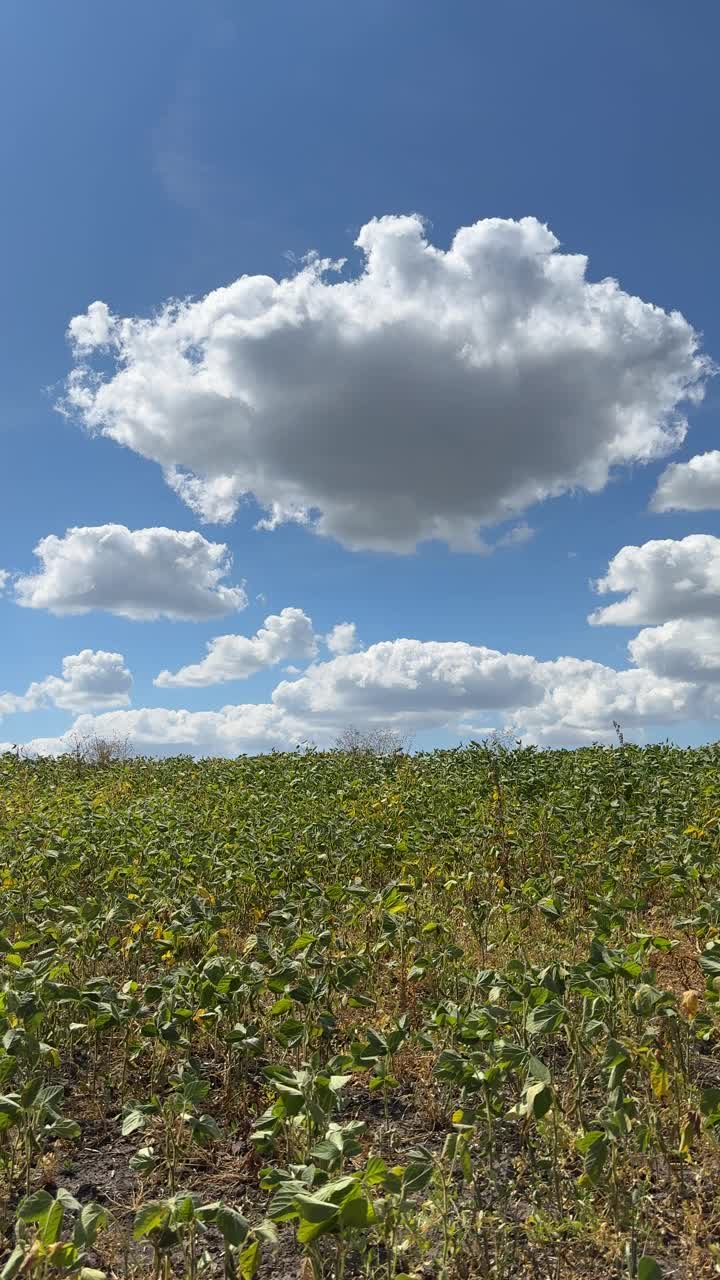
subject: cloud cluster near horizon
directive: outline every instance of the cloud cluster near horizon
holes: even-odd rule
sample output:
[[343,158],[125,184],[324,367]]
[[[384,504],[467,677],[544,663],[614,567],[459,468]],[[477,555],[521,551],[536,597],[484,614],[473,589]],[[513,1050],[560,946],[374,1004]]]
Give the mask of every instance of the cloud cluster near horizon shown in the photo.
[[[627,646],[631,665],[622,671],[601,663],[564,656],[549,661],[455,641],[423,641],[404,637],[359,647],[353,623],[339,623],[324,638],[316,634],[310,616],[295,606],[269,616],[254,636],[227,634],[211,640],[204,658],[173,673],[161,672],[154,682],[161,687],[206,686],[238,680],[292,658],[306,662],[305,670],[276,684],[268,702],[229,704],[216,711],[147,707],[90,712],[94,690],[79,678],[93,662],[99,669],[95,707],[126,704],[130,678],[121,655],[84,652],[63,662],[63,680],[51,677],[23,695],[0,695],[0,713],[32,709],[41,699],[84,712],[64,735],[27,744],[33,752],[63,752],[83,733],[130,737],[137,748],[188,750],[205,754],[284,749],[311,742],[327,747],[346,726],[397,728],[400,732],[444,731],[467,738],[480,718],[500,729],[511,724],[526,741],[545,746],[610,741],[615,719],[631,732],[720,715],[720,539],[700,534],[681,540],[660,540],[620,550],[595,588],[602,594],[625,592],[625,598],[590,615],[593,625],[616,624],[642,626]],[[331,657],[318,657],[323,643]]]

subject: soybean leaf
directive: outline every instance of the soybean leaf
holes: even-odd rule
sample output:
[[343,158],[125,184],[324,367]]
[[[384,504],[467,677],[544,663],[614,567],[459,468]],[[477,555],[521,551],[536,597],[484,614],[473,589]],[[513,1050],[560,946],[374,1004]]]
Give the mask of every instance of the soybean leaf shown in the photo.
[[168,1207],[164,1202],[156,1201],[150,1201],[139,1210],[135,1217],[133,1227],[133,1236],[136,1240],[147,1236],[150,1232],[163,1226],[169,1215]]
[[258,1271],[260,1260],[260,1241],[254,1240],[242,1250],[238,1260],[238,1269],[241,1280],[253,1280]]
[[22,1220],[28,1222],[41,1222],[52,1207],[54,1199],[47,1190],[42,1189],[25,1197],[18,1207],[17,1213]]
[[526,1019],[526,1029],[531,1034],[548,1034],[557,1030],[565,1019],[565,1009],[555,1001],[549,1001],[544,1004],[537,1006],[530,1011]]
[[234,1247],[238,1247],[245,1241],[250,1229],[248,1221],[237,1211],[226,1205],[222,1205],[218,1208],[215,1221],[217,1226],[226,1242]]

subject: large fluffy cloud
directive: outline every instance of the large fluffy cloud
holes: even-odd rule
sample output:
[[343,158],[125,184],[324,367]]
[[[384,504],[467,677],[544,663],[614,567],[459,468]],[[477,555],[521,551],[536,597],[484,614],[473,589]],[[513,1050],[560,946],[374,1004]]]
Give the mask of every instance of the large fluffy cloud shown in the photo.
[[286,607],[277,615],[269,615],[260,629],[251,637],[230,634],[216,637],[207,644],[207,654],[200,662],[182,667],[176,672],[162,671],[153,682],[162,687],[205,686],[245,678],[265,668],[293,658],[309,658],[315,655],[317,646],[311,619],[300,608]]
[[720,509],[720,451],[714,450],[693,457],[684,463],[674,463],[667,467],[660,476],[651,504],[653,509],[660,512],[679,510],[696,511],[710,509]]
[[594,624],[640,625],[662,623],[675,619],[720,617],[720,539],[707,534],[694,534],[679,540],[666,539],[650,541],[640,546],[625,546],[611,560],[606,575],[595,584],[599,593],[628,593],[624,599],[597,610],[590,615],[589,621]]
[[470,710],[502,709],[533,704],[541,698],[543,691],[536,660],[525,655],[509,654],[460,642],[421,642],[410,638],[378,643],[361,652],[343,655],[313,666],[298,680],[280,682],[273,694],[273,703],[289,715],[317,723],[343,724],[359,719],[366,723],[402,722],[420,727],[436,725]]
[[33,682],[24,694],[0,693],[0,715],[31,711],[50,706],[69,711],[81,711],[97,708],[127,706],[133,679],[121,653],[85,649],[77,654],[65,656],[62,661],[62,676],[48,676],[44,680]]
[[543,663],[530,656],[497,651],[458,642],[423,642],[406,639],[376,644],[364,651],[311,666],[299,680],[281,682],[273,693],[273,703],[295,719],[318,726],[354,723],[362,725],[390,724],[405,728],[449,728],[462,733],[463,722],[480,714],[493,714],[514,723],[526,739],[546,744],[606,740],[612,736],[614,718],[631,727],[688,719],[699,711],[714,714],[694,684],[665,678],[648,670],[619,671],[599,663],[566,657]]
[[37,573],[17,577],[13,586],[18,605],[64,614],[80,614],[99,609],[137,620],[166,618],[198,620],[213,619],[244,607],[248,601],[242,587],[221,584],[230,571],[231,559],[226,544],[210,542],[197,532],[184,532],[161,527],[132,530],[116,523],[99,526],[69,528],[62,538],[51,534],[40,541],[33,551],[43,565]]
[[69,377],[64,407],[89,427],[159,463],[178,492],[205,520],[229,520],[243,494],[252,494],[267,512],[266,527],[291,519],[306,521],[352,548],[412,549],[422,539],[439,538],[458,548],[478,547],[478,529],[513,516],[539,500],[579,487],[597,492],[613,466],[661,457],[682,441],[686,427],[683,404],[700,398],[709,365],[699,353],[697,336],[685,319],[625,293],[614,280],[587,281],[585,256],[562,253],[554,234],[534,219],[488,219],[459,230],[446,252],[430,244],[420,217],[380,217],[363,227],[356,242],[365,260],[355,279],[332,278],[339,265],[312,256],[291,279],[247,276],[196,301],[171,303],[151,318],[117,318],[99,301],[69,324],[78,363]]

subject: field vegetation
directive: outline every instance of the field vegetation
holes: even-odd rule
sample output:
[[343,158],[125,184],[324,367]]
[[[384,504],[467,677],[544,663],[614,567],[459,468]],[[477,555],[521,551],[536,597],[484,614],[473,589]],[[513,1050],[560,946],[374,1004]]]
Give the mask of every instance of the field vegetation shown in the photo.
[[0,1223],[5,1277],[212,1277],[296,1280],[425,1278],[695,1280],[720,1274],[720,1021],[720,748],[617,747],[548,752],[488,745],[416,755],[368,750],[350,740],[342,751],[221,760],[156,760],[81,753],[57,761],[0,757],[0,965]]

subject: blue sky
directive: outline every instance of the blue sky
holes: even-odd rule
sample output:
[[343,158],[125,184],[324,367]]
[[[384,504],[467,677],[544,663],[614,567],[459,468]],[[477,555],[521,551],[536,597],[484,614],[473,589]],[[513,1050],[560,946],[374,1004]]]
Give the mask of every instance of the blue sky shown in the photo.
[[[328,536],[291,521],[269,532],[255,529],[268,501],[245,498],[229,523],[205,522],[166,483],[158,463],[56,411],[75,357],[65,336],[69,322],[100,298],[117,317],[155,317],[167,298],[201,298],[244,275],[292,276],[309,250],[348,260],[344,280],[363,273],[363,257],[352,241],[373,217],[419,214],[429,243],[447,251],[457,230],[485,219],[536,218],[557,236],[560,254],[587,254],[589,282],[613,276],[624,293],[684,316],[709,359],[720,360],[720,320],[713,283],[719,275],[715,62],[720,16],[714,0],[701,0],[689,11],[668,0],[579,5],[572,0],[519,0],[501,5],[405,0],[353,4],[164,0],[115,6],[13,0],[0,13],[3,202],[0,208],[3,493],[0,565],[9,575],[0,603],[2,695],[22,699],[31,684],[61,674],[63,657],[84,652],[121,655],[134,683],[117,685],[118,707],[216,711],[230,703],[267,705],[287,666],[336,667],[308,677],[323,694],[289,695],[284,707],[291,722],[229,735],[227,750],[279,744],[303,732],[323,742],[348,720],[410,727],[420,743],[455,741],[486,725],[514,723],[539,742],[582,741],[584,729],[602,738],[616,713],[640,737],[698,741],[717,736],[713,698],[720,686],[710,658],[700,680],[685,643],[692,618],[698,647],[712,652],[720,586],[714,572],[720,499],[688,497],[678,509],[650,511],[649,502],[667,465],[713,455],[720,391],[708,377],[703,401],[685,406],[690,430],[676,449],[646,464],[637,452],[595,493],[574,485],[481,530],[491,543],[527,522],[534,535],[487,555],[421,539],[415,551],[353,549],[337,521]],[[198,532],[208,543],[226,543],[234,563],[222,583],[246,585],[247,608],[193,621],[130,618],[109,610],[101,591],[85,613],[68,613],[61,601],[20,605],[17,584],[42,568],[33,550],[43,537],[108,525]],[[645,627],[662,627],[642,688],[616,690],[609,676],[581,691],[596,710],[573,717],[566,671],[538,674],[554,705],[526,718],[522,696],[469,693],[463,702],[461,673],[445,700],[425,697],[425,684],[441,685],[447,652],[421,648],[428,641],[483,647],[548,663],[565,655],[621,671],[634,666],[626,646]],[[304,611],[318,640],[248,676],[167,687],[152,684],[159,671],[197,664],[216,635],[253,636],[265,618],[289,607]],[[109,683],[96,703],[81,671],[78,695],[42,691],[21,705],[6,699],[0,739],[12,744],[62,736],[78,715],[101,714],[114,703]],[[621,625],[588,626],[588,613],[611,602],[590,589],[623,548],[705,534],[700,543],[683,543],[681,578],[674,549],[617,572],[618,591],[653,595]],[[218,749],[223,740],[195,725],[185,740],[141,728],[141,749]],[[415,451],[412,421],[386,390],[389,429],[399,450]],[[357,652],[328,652],[322,637],[344,620],[357,624]],[[394,653],[371,647],[400,637],[418,642],[395,683],[386,673]],[[280,409],[293,433],[306,431],[291,376]],[[315,435],[309,423],[306,450],[335,450],[344,476],[341,438]],[[117,372],[114,351],[100,345],[93,365],[107,381]],[[464,440],[444,418],[436,430],[461,454]],[[483,456],[490,456],[503,430],[485,422]],[[273,392],[281,396],[289,356],[280,348]],[[529,433],[542,434],[530,404],[523,407]],[[471,682],[480,676],[474,654],[463,653]],[[343,701],[346,683],[374,692]],[[101,665],[99,680],[117,678],[118,664]],[[657,351],[629,358],[631,375]],[[712,461],[697,466],[710,488]],[[665,365],[657,376],[687,376]],[[472,306],[482,306],[482,280]]]

